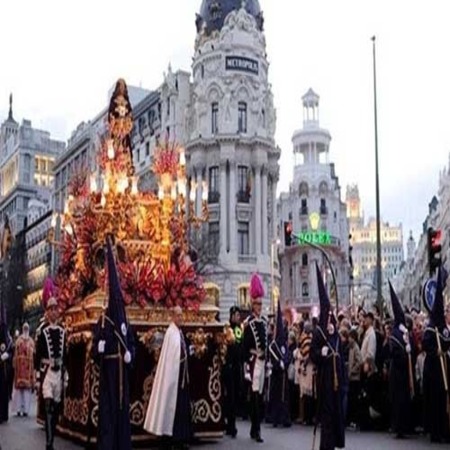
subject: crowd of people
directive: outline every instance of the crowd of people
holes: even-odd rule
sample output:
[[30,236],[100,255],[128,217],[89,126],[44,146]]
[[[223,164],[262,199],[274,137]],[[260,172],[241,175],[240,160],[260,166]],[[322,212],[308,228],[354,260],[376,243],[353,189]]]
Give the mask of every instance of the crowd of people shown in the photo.
[[[290,427],[293,422],[311,426],[328,419],[322,413],[327,400],[326,383],[321,372],[329,354],[335,357],[331,384],[339,384],[340,400],[329,404],[330,409],[324,413],[343,423],[329,425],[337,429],[345,428],[364,431],[374,430],[390,432],[399,439],[418,434],[428,434],[432,442],[450,442],[450,429],[449,425],[450,399],[448,386],[450,382],[450,305],[444,310],[442,289],[438,291],[433,310],[426,314],[414,309],[404,311],[391,285],[392,314],[382,317],[376,305],[367,311],[362,308],[342,310],[328,322],[323,318],[324,305],[318,317],[303,314],[295,315],[290,310],[284,311],[282,325],[277,324],[277,315],[267,320],[267,356],[265,390],[261,399],[260,411],[267,424]],[[246,365],[252,361],[255,346],[261,353],[264,339],[260,337],[249,342],[236,338],[224,369],[225,407],[227,418],[227,435],[236,436],[235,415],[246,418],[248,410],[244,398],[251,399],[246,374]],[[244,322],[237,307],[230,310],[231,329],[246,333],[254,321],[263,321],[258,313],[259,305],[257,300],[253,304],[253,312]],[[331,446],[322,445],[321,449],[341,447],[335,439]],[[323,341],[319,349],[313,347],[317,336]],[[261,294],[253,288],[252,298],[256,300]],[[337,333],[331,346],[329,337]]]

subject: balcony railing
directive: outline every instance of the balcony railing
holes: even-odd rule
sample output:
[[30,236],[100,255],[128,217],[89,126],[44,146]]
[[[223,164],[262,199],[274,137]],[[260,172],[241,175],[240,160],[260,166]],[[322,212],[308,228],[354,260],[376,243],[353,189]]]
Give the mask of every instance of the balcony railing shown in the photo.
[[219,203],[220,199],[220,192],[216,191],[212,191],[208,192],[208,204],[212,204]]
[[250,201],[250,194],[248,191],[244,190],[240,190],[237,194],[237,199],[238,203],[249,203]]

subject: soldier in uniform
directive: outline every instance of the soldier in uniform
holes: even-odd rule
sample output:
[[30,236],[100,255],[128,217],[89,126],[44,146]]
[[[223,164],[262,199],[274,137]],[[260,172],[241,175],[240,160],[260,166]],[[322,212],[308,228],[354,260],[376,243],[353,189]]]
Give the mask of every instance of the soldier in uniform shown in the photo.
[[44,401],[45,413],[46,450],[53,450],[53,444],[63,390],[63,385],[67,385],[68,377],[64,370],[65,364],[66,330],[57,323],[60,315],[58,303],[55,294],[55,289],[53,284],[49,278],[44,285],[43,300],[46,313],[46,317],[44,321],[37,331],[36,336],[36,354],[35,363],[37,390],[38,394],[41,393]]
[[227,343],[227,351],[226,360],[223,369],[224,395],[224,405],[226,424],[226,434],[234,438],[237,434],[236,422],[237,406],[240,397],[242,368],[241,359],[241,352],[242,330],[240,320],[240,311],[238,307],[234,306],[230,308],[230,338]]
[[265,379],[269,374],[270,367],[266,367],[268,361],[267,354],[267,321],[262,315],[262,301],[264,294],[264,289],[260,278],[256,273],[252,277],[250,285],[250,294],[252,301],[252,313],[247,319],[244,326],[244,368],[245,378],[251,385],[251,428],[250,435],[252,439],[259,443],[263,442],[260,429],[262,406],[262,398],[264,389]]

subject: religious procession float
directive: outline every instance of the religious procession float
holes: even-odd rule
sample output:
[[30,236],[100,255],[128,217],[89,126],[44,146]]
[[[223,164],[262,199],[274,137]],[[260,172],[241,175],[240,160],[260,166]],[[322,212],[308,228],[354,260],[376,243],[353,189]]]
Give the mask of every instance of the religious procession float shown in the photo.
[[[165,331],[170,319],[170,308],[177,305],[182,307],[184,316],[183,330],[194,350],[189,362],[192,420],[195,436],[201,438],[220,438],[223,428],[220,372],[226,350],[226,332],[216,320],[217,310],[194,266],[184,262],[183,255],[188,255],[190,238],[208,219],[206,187],[202,189],[204,198],[195,200],[196,187],[188,182],[183,149],[167,141],[154,150],[153,171],[159,186],[159,192],[140,192],[134,171],[130,136],[133,125],[132,113],[125,82],[119,79],[111,101],[107,117],[108,131],[99,148],[96,172],[82,171],[73,177],[68,198],[61,218],[61,237],[53,228],[49,240],[59,248],[60,261],[55,280],[59,303],[63,311],[63,321],[67,329],[68,367],[69,382],[64,394],[63,407],[58,429],[65,436],[92,443],[96,441],[98,417],[99,369],[92,359],[93,330],[107,305],[105,282],[105,241],[108,235],[114,236],[119,274],[129,322],[134,331],[136,343],[136,358],[130,377],[130,416],[133,442],[146,441],[151,437],[142,429]],[[40,403],[38,419],[43,424],[43,407]]]

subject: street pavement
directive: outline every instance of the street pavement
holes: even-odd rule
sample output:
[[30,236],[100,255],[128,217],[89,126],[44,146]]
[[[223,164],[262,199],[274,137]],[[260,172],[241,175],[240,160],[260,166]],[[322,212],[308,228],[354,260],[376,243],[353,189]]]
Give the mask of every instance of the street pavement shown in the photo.
[[[312,449],[312,428],[295,425],[288,429],[280,428],[275,429],[270,426],[263,426],[262,433],[265,443],[259,444],[249,439],[249,422],[240,422],[238,425],[239,433],[236,439],[225,437],[217,442],[210,442],[202,443],[194,447],[199,450],[220,449],[244,449],[251,450],[252,448],[286,450],[291,449],[308,450]],[[7,424],[0,425],[0,450],[40,450],[45,448],[45,434],[42,428],[36,424],[35,417],[19,418],[13,416]],[[386,433],[364,433],[349,431],[347,435],[347,443],[346,450],[428,450],[432,448],[449,448],[446,446],[431,445],[424,437],[416,437],[401,441],[396,440]],[[79,450],[84,447],[57,437],[55,444],[55,450]],[[315,449],[319,448],[319,432]]]

